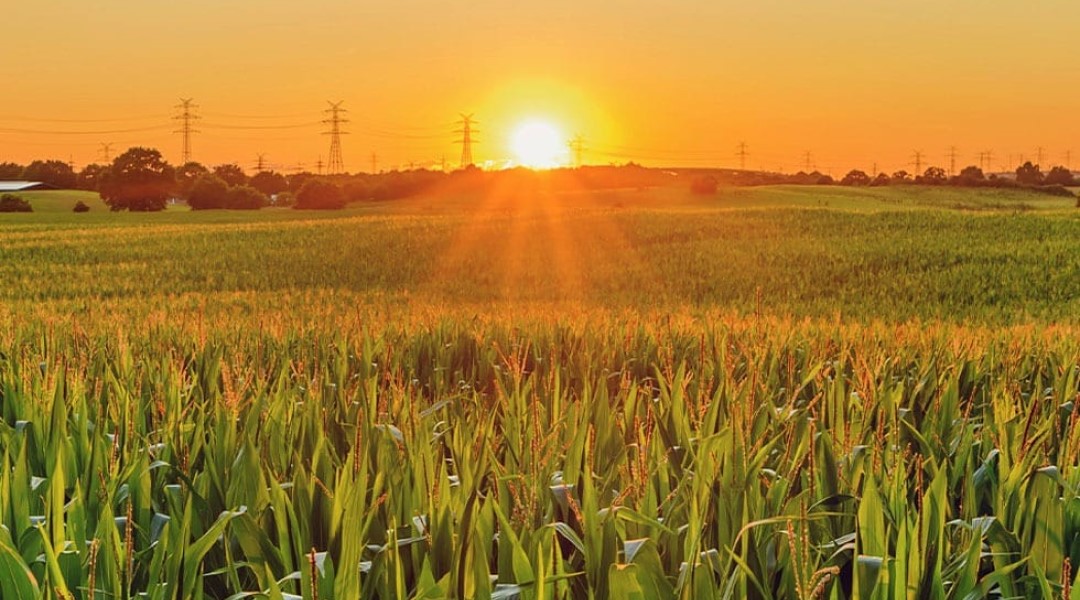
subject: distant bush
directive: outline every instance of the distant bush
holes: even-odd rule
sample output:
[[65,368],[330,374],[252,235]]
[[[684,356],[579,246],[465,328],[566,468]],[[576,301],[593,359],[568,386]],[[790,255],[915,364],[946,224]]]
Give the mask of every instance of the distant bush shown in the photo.
[[19,196],[12,194],[5,194],[0,197],[0,212],[34,212],[29,202]]
[[193,210],[201,210],[225,208],[229,191],[227,183],[221,178],[215,175],[207,173],[200,176],[194,181],[188,194],[187,202]]
[[287,191],[286,191],[273,195],[271,204],[274,206],[283,207],[291,207],[295,202],[296,198],[294,193]]
[[294,209],[308,209],[331,210],[344,208],[346,201],[345,195],[340,187],[328,181],[320,179],[311,179],[303,184],[297,195]]
[[1037,186],[1030,188],[1036,191],[1053,196],[1066,197],[1072,198],[1076,196],[1072,191],[1061,185],[1045,185],[1041,186]]
[[710,175],[695,177],[691,183],[690,189],[693,194],[704,195],[713,195],[717,192],[718,186],[718,182],[716,178]]
[[244,185],[231,187],[228,191],[226,201],[226,208],[237,210],[256,210],[268,205],[268,198],[260,191],[252,187]]
[[75,205],[72,212],[79,213],[85,213],[90,211],[90,206],[86,204],[80,200]]

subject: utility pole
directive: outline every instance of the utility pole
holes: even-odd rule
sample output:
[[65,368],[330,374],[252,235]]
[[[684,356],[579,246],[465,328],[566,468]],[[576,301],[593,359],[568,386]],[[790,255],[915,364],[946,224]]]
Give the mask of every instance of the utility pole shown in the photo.
[[475,125],[474,116],[471,112],[469,115],[461,114],[461,120],[457,122],[462,128],[454,132],[462,135],[461,139],[456,142],[462,144],[462,151],[460,163],[460,168],[466,168],[474,165],[472,150],[472,146],[476,141],[472,136],[477,132],[472,128]]
[[948,155],[950,162],[950,169],[949,173],[950,177],[955,175],[956,171],[957,147],[955,146],[951,146],[950,151]]
[[341,125],[350,122],[341,115],[348,111],[342,107],[343,100],[336,103],[328,101],[330,108],[323,111],[331,116],[322,122],[330,126],[330,130],[322,133],[331,136],[331,140],[328,165],[327,166],[328,174],[332,175],[344,173],[345,170],[343,161],[340,136],[349,133],[341,130]]
[[738,149],[736,153],[740,160],[740,170],[745,172],[746,168],[746,160],[748,156],[747,146],[746,142],[740,142],[738,145]]
[[1043,155],[1044,149],[1042,146],[1038,146],[1040,147],[1037,147],[1037,161],[1036,166],[1041,166],[1043,162]]
[[263,173],[266,169],[265,154],[259,153],[257,155],[257,159],[255,167],[257,173]]
[[112,143],[100,143],[100,156],[104,164],[108,164],[111,163],[111,149],[113,145]]
[[370,156],[371,166],[371,174],[377,174],[377,163],[378,161],[376,152],[373,151]]
[[579,134],[570,141],[569,145],[574,157],[574,167],[583,167],[584,138]]
[[871,174],[870,172],[871,179],[872,178],[876,177],[878,173],[877,170],[878,165],[876,161],[872,164]]
[[920,151],[915,151],[913,157],[913,164],[915,171],[914,176],[918,177],[918,176],[922,175],[922,171],[923,153]]
[[323,175],[323,172],[324,164],[323,160],[320,155],[316,163],[317,171],[318,176],[319,175]]
[[181,104],[174,106],[181,112],[172,118],[180,123],[180,128],[173,133],[182,133],[182,159],[181,164],[186,164],[191,162],[191,138],[193,133],[199,133],[198,130],[193,129],[193,122],[200,118],[194,112],[199,106],[194,104],[192,98],[180,99]]
[[1064,154],[1065,164],[1066,169],[1070,170],[1071,172],[1071,150],[1067,150]]

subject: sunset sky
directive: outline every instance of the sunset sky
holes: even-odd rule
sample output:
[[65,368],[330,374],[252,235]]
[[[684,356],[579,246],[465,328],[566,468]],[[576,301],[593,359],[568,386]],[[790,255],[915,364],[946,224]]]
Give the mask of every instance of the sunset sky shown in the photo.
[[548,122],[566,136],[583,135],[586,163],[638,161],[649,165],[736,166],[736,144],[748,143],[750,168],[801,169],[808,150],[816,167],[839,176],[851,168],[908,169],[915,149],[943,167],[949,146],[958,146],[961,164],[978,163],[977,153],[993,149],[995,167],[1044,148],[1044,163],[1063,163],[1070,148],[1080,166],[1080,6],[1076,0],[816,0],[668,0],[550,0],[546,2],[289,0],[94,0],[34,0],[6,5],[1,75],[6,85],[0,105],[0,161],[54,157],[84,165],[100,156],[100,143],[112,142],[114,154],[132,144],[158,147],[173,163],[180,160],[181,141],[170,118],[180,97],[194,97],[202,116],[192,158],[209,165],[234,161],[251,170],[259,153],[285,172],[327,159],[329,139],[320,134],[327,100],[343,100],[352,120],[342,144],[346,169],[368,171],[374,151],[380,168],[459,161],[454,122],[460,112],[476,113],[478,131],[477,162],[509,160],[515,126],[530,119]]

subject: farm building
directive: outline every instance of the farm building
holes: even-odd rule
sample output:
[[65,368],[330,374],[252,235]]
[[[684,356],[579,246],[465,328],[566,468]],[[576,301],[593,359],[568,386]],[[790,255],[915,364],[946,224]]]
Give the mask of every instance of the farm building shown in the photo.
[[23,181],[0,181],[0,193],[18,192],[29,191],[58,189],[57,187],[43,182]]

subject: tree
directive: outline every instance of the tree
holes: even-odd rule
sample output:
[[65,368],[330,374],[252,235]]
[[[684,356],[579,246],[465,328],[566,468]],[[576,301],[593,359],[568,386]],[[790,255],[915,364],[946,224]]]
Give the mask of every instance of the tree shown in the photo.
[[718,184],[716,178],[710,175],[706,175],[702,176],[699,176],[693,179],[690,186],[690,189],[693,194],[700,195],[713,195],[717,192]]
[[1051,185],[1072,186],[1076,185],[1076,179],[1073,175],[1070,169],[1062,166],[1054,166],[1046,176],[1045,181],[1046,185]]
[[0,163],[0,180],[17,180],[21,178],[25,167],[16,163],[8,162]]
[[136,147],[128,150],[116,158],[108,171],[103,176],[99,186],[102,197],[112,211],[159,211],[165,208],[171,192],[175,185],[174,170],[164,159],[159,151],[147,148]]
[[278,173],[271,171],[263,171],[258,173],[250,179],[249,185],[259,191],[268,196],[272,196],[290,189],[288,182],[284,176]]
[[961,185],[967,185],[976,182],[985,181],[985,176],[983,170],[976,166],[972,165],[964,168],[960,171],[958,178]]
[[21,212],[32,212],[32,208],[29,202],[19,196],[12,194],[3,194],[0,198],[0,213]]
[[243,185],[229,188],[226,200],[226,207],[235,210],[254,210],[259,209],[267,205],[268,201],[267,197],[260,191],[250,186]]
[[38,181],[62,189],[73,189],[76,185],[76,175],[70,164],[57,160],[37,160],[27,165],[22,174],[22,178],[28,181]]
[[230,186],[243,185],[247,183],[248,179],[246,175],[238,165],[234,164],[222,164],[213,168],[213,173],[226,182]]
[[340,187],[328,181],[321,179],[311,179],[305,183],[298,193],[294,205],[294,209],[340,209],[345,207],[345,197]]
[[928,185],[942,185],[948,182],[948,176],[946,172],[943,168],[931,166],[927,168],[922,177],[921,182]]
[[1029,185],[1039,185],[1043,183],[1044,177],[1038,165],[1034,165],[1029,161],[1016,169],[1016,179],[1018,183]]
[[180,197],[187,198],[194,184],[201,176],[210,173],[209,169],[197,162],[188,162],[176,169],[176,190]]
[[81,190],[93,191],[97,191],[102,176],[108,170],[108,166],[99,164],[88,164],[78,175],[76,187]]
[[910,174],[904,170],[900,170],[892,174],[891,179],[891,183],[906,183],[910,182]]
[[90,211],[90,207],[82,201],[80,199],[75,205],[72,212],[79,213],[84,213]]
[[221,209],[225,208],[229,189],[225,181],[213,174],[205,173],[196,179],[192,185],[187,196],[187,202],[192,210]]
[[886,173],[882,172],[877,175],[871,182],[870,185],[873,187],[889,186],[890,182],[890,178]]
[[871,181],[870,177],[865,172],[856,169],[849,172],[841,181],[841,185],[850,186],[862,186],[869,185]]

